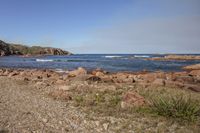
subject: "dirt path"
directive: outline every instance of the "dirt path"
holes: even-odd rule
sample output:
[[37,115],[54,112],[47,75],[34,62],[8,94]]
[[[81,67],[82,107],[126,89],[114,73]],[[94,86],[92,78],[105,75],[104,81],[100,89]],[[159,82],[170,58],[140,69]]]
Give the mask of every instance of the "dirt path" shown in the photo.
[[46,132],[93,132],[94,127],[89,127],[93,125],[84,124],[84,113],[79,111],[76,109],[65,104],[65,102],[57,101],[50,98],[36,89],[32,86],[27,84],[18,82],[14,80],[11,80],[5,77],[0,77],[0,132],[6,132],[23,133],[28,132],[26,133],[33,132],[35,133]]

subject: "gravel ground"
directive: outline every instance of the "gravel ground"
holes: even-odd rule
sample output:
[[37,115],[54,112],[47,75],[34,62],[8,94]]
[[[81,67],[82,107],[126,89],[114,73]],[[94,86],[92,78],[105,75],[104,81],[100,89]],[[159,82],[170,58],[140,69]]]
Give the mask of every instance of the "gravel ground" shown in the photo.
[[10,79],[6,77],[0,77],[0,132],[27,133],[32,132],[36,133],[45,132],[92,132],[95,128],[88,125],[84,123],[84,113],[74,108],[69,106],[64,102],[54,100],[48,97],[43,93],[37,89],[34,88],[34,86],[24,82],[20,82]]

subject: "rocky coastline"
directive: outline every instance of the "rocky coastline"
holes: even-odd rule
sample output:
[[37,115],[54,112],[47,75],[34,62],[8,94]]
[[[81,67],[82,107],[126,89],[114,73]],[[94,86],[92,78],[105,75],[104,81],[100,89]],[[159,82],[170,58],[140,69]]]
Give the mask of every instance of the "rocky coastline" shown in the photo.
[[163,57],[157,57],[147,58],[147,60],[160,61],[176,60],[200,60],[200,56],[198,55],[167,55]]
[[122,72],[110,73],[101,69],[97,69],[92,71],[88,71],[85,69],[81,67],[77,68],[76,70],[70,71],[57,72],[53,70],[49,70],[43,69],[45,70],[33,69],[13,69],[5,68],[0,69],[0,76],[7,76],[13,78],[28,80],[44,80],[49,82],[50,84],[65,83],[65,81],[74,81],[78,80],[95,82],[106,83],[121,84],[119,83],[136,84],[140,84],[147,87],[148,86],[154,85],[172,87],[177,87],[183,89],[189,89],[193,91],[200,92],[200,64],[195,64],[197,65],[192,65],[184,67],[183,68],[184,71],[180,72],[164,72],[160,71],[152,72],[145,71],[137,72]]
[[1,40],[0,41],[0,56],[18,55],[19,55],[23,57],[37,56],[48,55],[69,55],[73,54],[69,52],[58,48],[46,47],[35,46],[31,46],[31,47],[19,44],[15,44],[7,43]]
[[151,99],[163,95],[167,97],[181,95],[189,98],[191,97],[199,103],[200,91],[200,73],[199,64],[185,67],[182,72],[164,72],[160,71],[154,72],[149,72],[145,71],[139,72],[120,72],[112,73],[99,69],[88,71],[81,67],[71,71],[57,72],[53,70],[49,70],[45,69],[41,70],[37,69],[18,69],[0,68],[0,108],[0,127],[5,131],[30,132],[28,131],[43,132],[127,132],[160,132],[183,132],[188,131],[199,132],[200,128],[198,124],[199,120],[191,124],[184,124],[176,121],[172,123],[170,119],[161,117],[154,117],[149,112],[151,109]]

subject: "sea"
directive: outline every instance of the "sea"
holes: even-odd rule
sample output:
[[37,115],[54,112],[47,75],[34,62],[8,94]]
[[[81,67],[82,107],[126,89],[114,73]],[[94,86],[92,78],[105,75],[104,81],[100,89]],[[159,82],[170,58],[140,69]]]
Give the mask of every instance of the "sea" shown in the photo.
[[88,70],[93,70],[97,68],[103,69],[110,72],[127,71],[127,72],[144,71],[144,70],[149,71],[182,71],[182,67],[189,65],[200,63],[200,60],[192,60],[188,61],[184,60],[176,61],[178,60],[162,61],[156,61],[146,60],[147,58],[156,57],[161,57],[166,56],[163,54],[73,54],[75,55],[65,56],[47,56],[31,57],[9,56],[0,57],[0,68],[24,68],[31,69],[29,68],[44,69],[52,69],[58,71],[64,71],[71,70],[75,69],[79,67],[82,67]]

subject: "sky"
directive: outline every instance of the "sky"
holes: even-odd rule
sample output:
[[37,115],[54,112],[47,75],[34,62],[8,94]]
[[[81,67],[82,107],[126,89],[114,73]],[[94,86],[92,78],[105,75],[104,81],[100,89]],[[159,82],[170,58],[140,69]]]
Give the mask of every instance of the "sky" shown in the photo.
[[8,42],[25,44],[30,46],[35,45],[54,47],[61,48],[77,54],[91,53],[118,53],[123,54],[128,53],[132,54],[137,53],[200,53],[200,0],[0,0],[0,39]]

